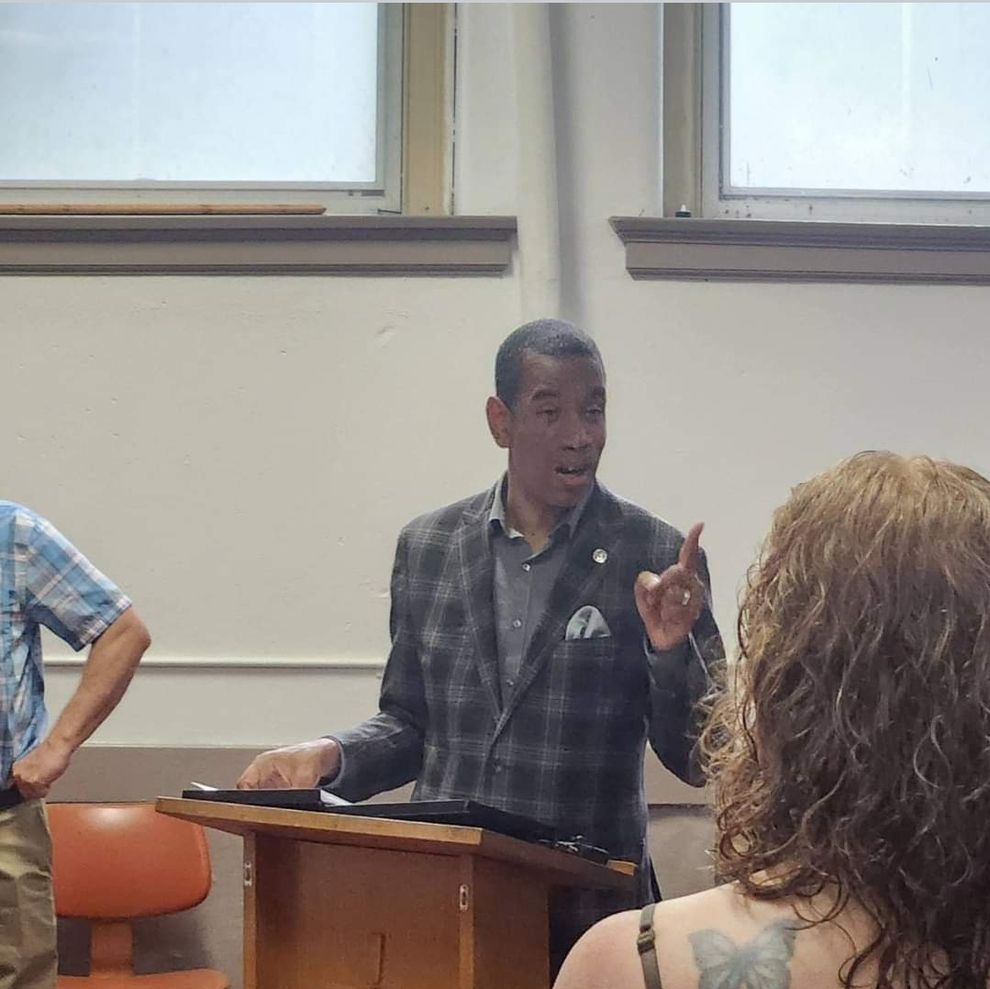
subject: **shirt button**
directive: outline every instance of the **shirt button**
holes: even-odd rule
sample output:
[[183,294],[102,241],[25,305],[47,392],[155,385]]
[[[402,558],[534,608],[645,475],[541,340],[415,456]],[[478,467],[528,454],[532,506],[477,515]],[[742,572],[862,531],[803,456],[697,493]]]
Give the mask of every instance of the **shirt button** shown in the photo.
[[527,562],[522,564],[522,568],[525,572],[529,572],[531,569],[531,564]]
[[520,619],[516,619],[512,621],[512,626],[515,630],[521,628],[523,623]]

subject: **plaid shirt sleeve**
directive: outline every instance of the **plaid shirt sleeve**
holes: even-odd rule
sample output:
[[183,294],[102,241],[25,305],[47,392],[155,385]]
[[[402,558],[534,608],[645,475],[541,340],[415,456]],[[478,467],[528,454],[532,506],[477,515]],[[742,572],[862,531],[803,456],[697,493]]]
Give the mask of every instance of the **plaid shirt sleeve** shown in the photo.
[[646,638],[645,645],[651,676],[651,712],[648,736],[652,747],[665,766],[683,781],[695,786],[703,786],[705,781],[697,745],[703,724],[704,715],[700,703],[714,686],[710,667],[724,658],[724,648],[711,608],[711,583],[705,554],[701,550],[698,568],[705,590],[706,603],[687,641],[671,650],[661,653],[653,652]]
[[78,652],[105,631],[132,604],[119,588],[98,570],[50,523],[38,516],[25,512],[21,522],[23,563],[22,578],[23,609],[30,619],[46,627]]
[[374,794],[398,787],[415,779],[422,768],[424,733],[428,716],[418,653],[408,617],[408,572],[407,553],[404,533],[400,536],[391,581],[391,619],[392,646],[383,679],[379,712],[356,727],[332,736],[342,748],[340,772],[330,784],[330,789],[347,800],[360,801]]

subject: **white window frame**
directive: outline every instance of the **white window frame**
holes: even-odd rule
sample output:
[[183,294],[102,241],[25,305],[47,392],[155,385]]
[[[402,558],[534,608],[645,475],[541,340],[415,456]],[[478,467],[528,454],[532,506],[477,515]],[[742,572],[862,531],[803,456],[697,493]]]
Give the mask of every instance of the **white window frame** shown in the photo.
[[[0,201],[30,205],[52,203],[81,206],[103,204],[135,207],[139,212],[142,205],[239,204],[282,204],[289,206],[320,205],[329,213],[359,214],[376,213],[400,213],[403,209],[404,140],[408,139],[404,122],[410,97],[406,87],[411,51],[406,40],[415,29],[414,18],[421,15],[406,10],[408,4],[384,3],[379,5],[378,120],[376,179],[367,183],[313,182],[139,182],[83,181],[72,183],[45,181],[0,181]],[[443,141],[444,134],[430,134],[426,141],[434,146]],[[438,202],[433,208],[419,212],[443,213]],[[421,6],[437,8],[442,5],[425,4]],[[438,150],[442,158],[445,148]]]
[[799,194],[783,190],[761,194],[723,189],[723,177],[727,172],[728,141],[727,137],[728,47],[726,43],[729,3],[684,4],[663,4],[663,215],[672,216],[685,205],[693,216],[717,219],[749,219],[878,223],[947,224],[974,226],[990,225],[990,194],[977,194],[964,198],[955,193],[933,193],[923,196],[899,192],[808,190]]

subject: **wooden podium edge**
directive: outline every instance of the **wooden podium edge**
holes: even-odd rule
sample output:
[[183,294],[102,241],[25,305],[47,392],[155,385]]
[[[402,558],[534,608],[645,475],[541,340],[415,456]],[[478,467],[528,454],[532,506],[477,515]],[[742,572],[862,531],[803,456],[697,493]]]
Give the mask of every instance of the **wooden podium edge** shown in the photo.
[[603,866],[563,851],[494,833],[480,828],[335,814],[330,811],[309,811],[161,796],[156,799],[156,811],[242,837],[259,834],[311,842],[349,845],[453,856],[472,855],[543,872],[551,885],[631,890],[635,879],[636,866],[632,863],[614,860]]

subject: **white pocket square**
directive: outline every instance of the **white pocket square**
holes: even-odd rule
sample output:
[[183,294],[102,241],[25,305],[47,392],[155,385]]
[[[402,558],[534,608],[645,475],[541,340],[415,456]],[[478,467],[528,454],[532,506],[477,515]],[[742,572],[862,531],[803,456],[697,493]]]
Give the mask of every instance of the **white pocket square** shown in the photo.
[[565,641],[594,638],[611,637],[611,632],[605,618],[595,606],[587,605],[578,609],[570,619],[567,625],[565,633]]

